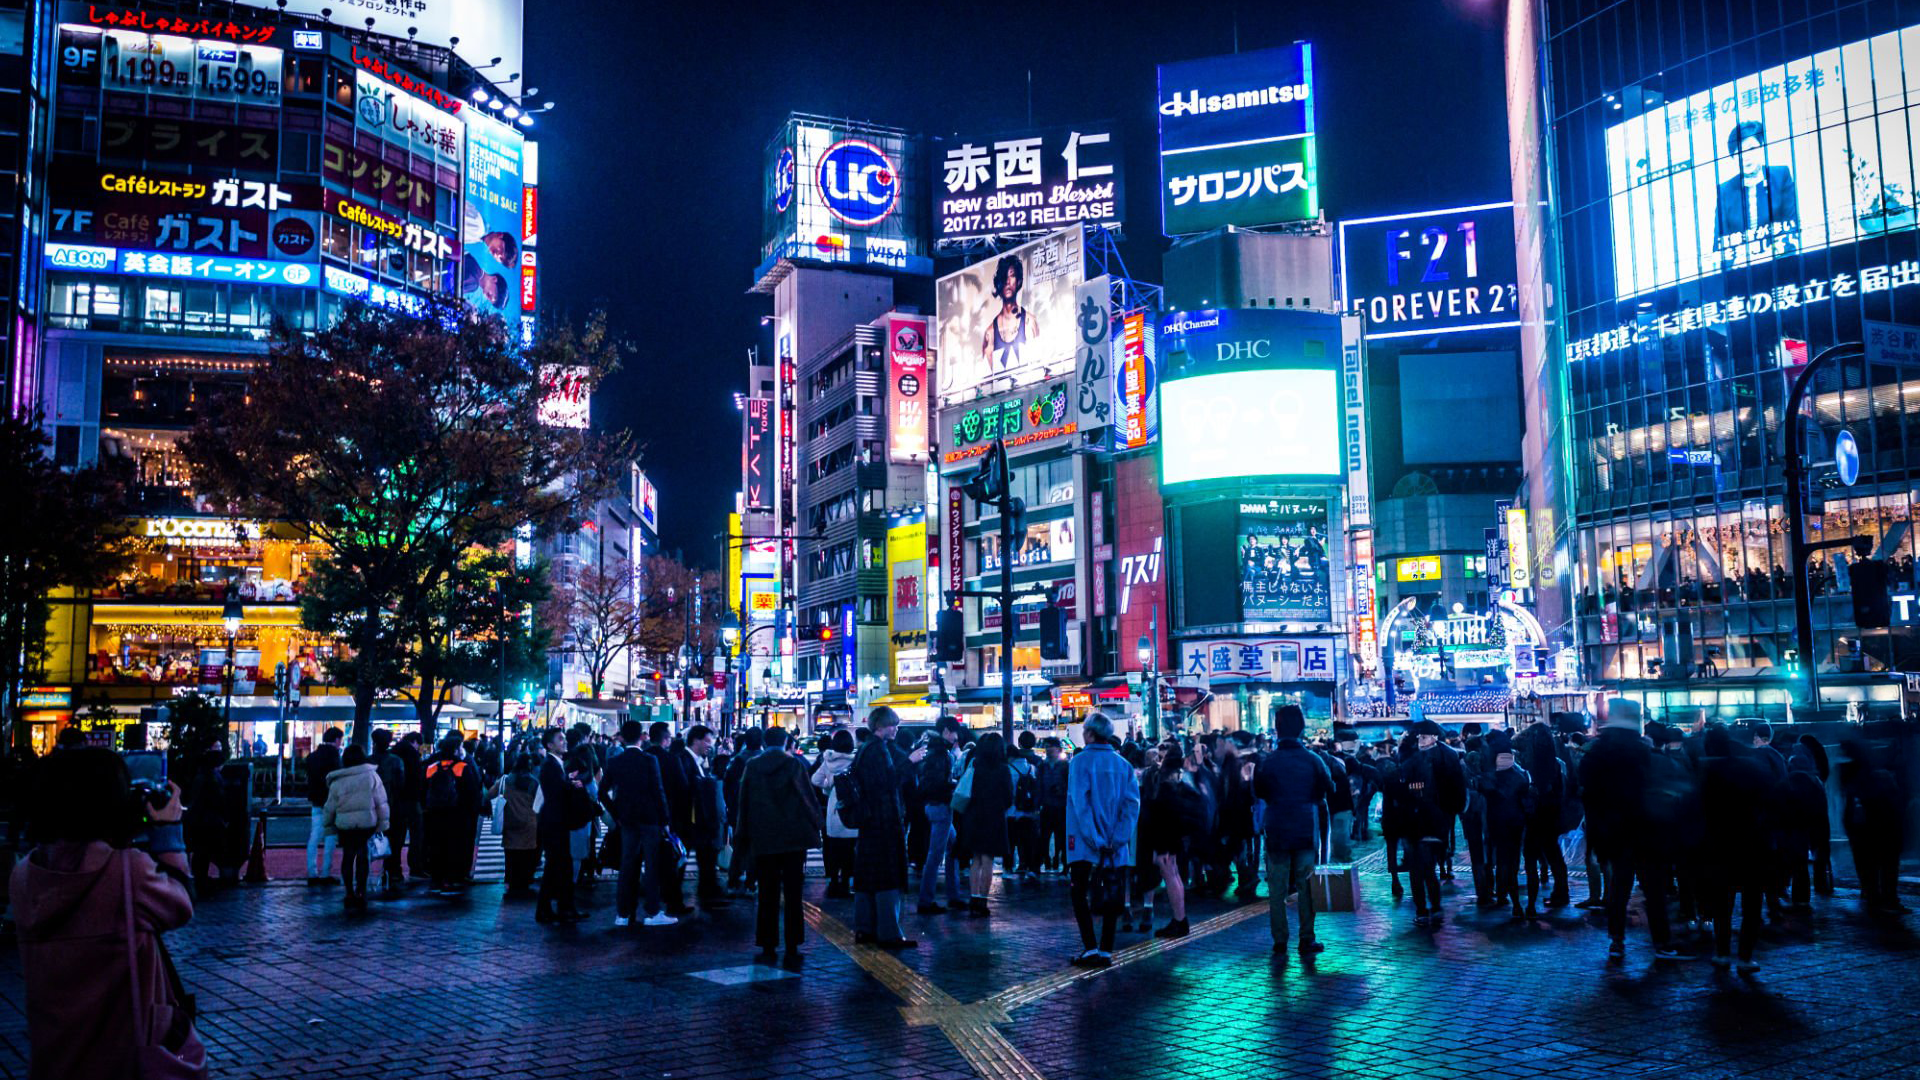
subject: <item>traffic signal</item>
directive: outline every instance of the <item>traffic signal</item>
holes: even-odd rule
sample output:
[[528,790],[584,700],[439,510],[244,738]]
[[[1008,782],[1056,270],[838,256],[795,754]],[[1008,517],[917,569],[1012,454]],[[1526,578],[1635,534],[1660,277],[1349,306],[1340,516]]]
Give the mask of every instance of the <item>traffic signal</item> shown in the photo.
[[818,640],[823,643],[830,643],[835,640],[836,634],[836,628],[830,624],[824,624],[817,627],[815,632]]
[[937,613],[935,633],[931,648],[935,661],[951,665],[964,659],[964,623],[961,611],[953,608],[944,608]]
[[1883,560],[1863,559],[1850,566],[1851,596],[1855,625],[1862,629],[1885,628],[1890,624],[1891,603],[1888,566]]
[[1065,612],[1060,607],[1050,604],[1041,609],[1039,625],[1040,652],[1042,660],[1064,660],[1069,658]]
[[1003,511],[1010,520],[1010,531],[1015,538],[1015,545],[1021,544],[1024,540],[1026,529],[1025,519],[1026,511],[1026,505],[1024,499],[1016,496],[1007,500],[1006,505]]
[[962,485],[962,490],[978,502],[990,502],[998,500],[1005,494],[1004,471],[1004,451],[1001,444],[997,441],[987,448],[979,467]]
[[824,628],[817,624],[802,622],[796,629],[796,635],[799,641],[813,641],[820,640]]

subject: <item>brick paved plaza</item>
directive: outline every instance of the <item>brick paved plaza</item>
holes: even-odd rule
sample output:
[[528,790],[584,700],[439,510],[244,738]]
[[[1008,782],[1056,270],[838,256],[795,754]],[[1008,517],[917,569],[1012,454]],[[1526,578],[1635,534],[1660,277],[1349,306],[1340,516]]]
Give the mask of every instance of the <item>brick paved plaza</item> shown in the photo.
[[[1920,1064],[1912,1036],[1920,943],[1909,926],[1870,924],[1855,916],[1850,893],[1817,902],[1815,915],[1767,934],[1759,977],[1745,981],[1700,962],[1655,966],[1643,930],[1630,937],[1626,964],[1606,967],[1604,931],[1577,913],[1525,925],[1448,903],[1453,916],[1437,934],[1414,930],[1406,904],[1392,904],[1383,874],[1365,874],[1359,914],[1321,916],[1327,951],[1311,967],[1271,954],[1263,899],[1251,905],[1195,903],[1193,937],[1174,944],[1126,934],[1114,969],[1083,974],[1064,963],[1077,949],[1063,880],[1004,885],[991,920],[908,917],[922,947],[896,955],[850,944],[851,901],[823,900],[818,878],[807,884],[816,911],[801,973],[752,966],[750,902],[674,928],[616,931],[610,926],[611,882],[588,893],[593,919],[565,930],[535,925],[530,903],[502,901],[500,886],[482,884],[457,901],[412,894],[355,918],[340,912],[336,890],[274,884],[207,900],[191,926],[169,938],[187,985],[197,993],[216,1077],[249,1077],[738,1078],[761,1077],[1065,1078],[1351,1076],[1384,1077],[1915,1076]],[[24,1075],[26,1048],[17,955],[0,957],[0,1074]]]

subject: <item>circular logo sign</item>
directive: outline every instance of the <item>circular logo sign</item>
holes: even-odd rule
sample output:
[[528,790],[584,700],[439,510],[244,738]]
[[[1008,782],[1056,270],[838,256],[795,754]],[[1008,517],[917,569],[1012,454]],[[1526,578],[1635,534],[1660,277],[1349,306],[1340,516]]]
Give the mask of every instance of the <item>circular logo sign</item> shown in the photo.
[[386,123],[387,102],[373,94],[359,94],[357,106],[360,117],[368,125],[377,127]]
[[1847,486],[1852,486],[1858,479],[1860,467],[1859,451],[1855,438],[1849,430],[1842,429],[1835,438],[1834,449],[1834,462],[1840,481]]
[[918,395],[920,388],[920,380],[912,373],[903,373],[900,377],[897,384],[899,390],[903,397],[912,398]]
[[823,202],[834,217],[848,225],[863,228],[878,224],[892,212],[898,197],[898,178],[894,163],[874,144],[858,139],[846,139],[832,145],[819,158],[816,178]]
[[773,193],[773,206],[777,213],[784,213],[791,206],[796,180],[796,164],[792,148],[782,148],[775,162],[772,179]]
[[287,219],[275,224],[272,230],[272,240],[276,250],[290,257],[300,257],[306,255],[314,248],[315,236],[313,228],[304,221],[296,219]]
[[309,266],[295,264],[286,266],[283,271],[283,277],[287,284],[297,286],[305,286],[313,280],[313,271]]
[[901,323],[896,330],[894,341],[894,351],[916,353],[923,351],[924,345],[922,334],[918,325],[911,323]]

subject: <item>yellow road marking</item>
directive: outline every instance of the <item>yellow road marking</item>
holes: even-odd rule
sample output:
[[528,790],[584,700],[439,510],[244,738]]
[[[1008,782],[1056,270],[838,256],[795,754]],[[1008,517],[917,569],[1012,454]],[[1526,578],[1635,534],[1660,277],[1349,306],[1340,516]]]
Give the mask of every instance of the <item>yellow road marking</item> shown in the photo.
[[[856,945],[846,926],[810,903],[803,905],[807,921],[821,937],[848,955],[856,964],[904,1001],[900,1011],[908,1026],[934,1026],[942,1032],[982,1080],[1045,1080],[1033,1065],[1001,1034],[996,1025],[1011,1023],[1010,1011],[1032,1004],[1073,983],[1103,974],[1101,970],[1065,969],[1019,985],[971,1005],[959,1002],[886,950],[870,945]],[[1155,939],[1120,950],[1107,972],[1158,955],[1268,913],[1267,901],[1247,905],[1195,925],[1185,938]]]

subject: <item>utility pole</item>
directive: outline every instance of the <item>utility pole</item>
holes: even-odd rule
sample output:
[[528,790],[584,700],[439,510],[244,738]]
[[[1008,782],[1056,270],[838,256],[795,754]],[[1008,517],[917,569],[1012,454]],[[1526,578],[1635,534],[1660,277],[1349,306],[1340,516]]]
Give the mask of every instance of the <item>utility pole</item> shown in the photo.
[[1009,747],[1013,746],[1013,696],[1016,617],[1013,605],[1012,564],[1014,536],[1013,505],[1016,501],[1010,492],[1010,471],[1003,440],[996,440],[999,480],[999,551],[1000,569],[999,602],[1001,615],[1002,733]]

